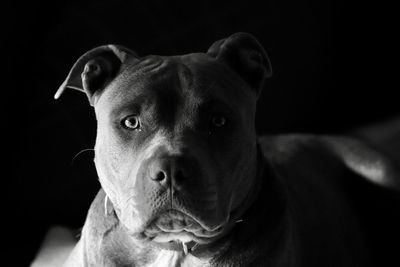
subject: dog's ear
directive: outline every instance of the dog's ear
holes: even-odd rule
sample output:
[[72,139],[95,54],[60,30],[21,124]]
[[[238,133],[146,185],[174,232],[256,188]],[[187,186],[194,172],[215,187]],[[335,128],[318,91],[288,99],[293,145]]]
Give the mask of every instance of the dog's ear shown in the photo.
[[207,54],[227,64],[256,92],[257,97],[259,96],[265,79],[272,75],[272,68],[268,57],[265,51],[258,41],[251,35],[247,33],[235,33],[229,37],[215,42],[208,50]]
[[95,101],[95,97],[109,82],[115,78],[123,62],[124,62],[131,57],[137,58],[137,55],[132,51],[122,46],[116,45],[103,45],[95,48],[87,52],[78,59],[71,69],[66,79],[55,94],[55,99],[59,98],[66,88],[69,88],[85,92],[89,100],[89,103],[93,106]]

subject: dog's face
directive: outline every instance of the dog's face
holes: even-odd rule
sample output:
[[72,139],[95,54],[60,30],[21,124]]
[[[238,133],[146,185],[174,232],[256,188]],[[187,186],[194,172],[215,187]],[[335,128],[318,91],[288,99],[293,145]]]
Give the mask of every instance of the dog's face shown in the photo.
[[226,66],[214,62],[202,53],[180,57],[149,57],[127,67],[120,72],[125,79],[115,79],[99,98],[95,106],[98,123],[95,163],[104,189],[111,198],[120,219],[133,233],[140,233],[159,242],[166,242],[178,238],[203,242],[219,233],[229,219],[229,214],[243,202],[250,185],[248,179],[255,176],[256,166],[256,139],[254,127],[255,95],[249,90],[244,90],[245,84]]
[[[84,55],[84,60],[70,72],[81,73],[81,85],[95,109],[98,125],[95,149],[95,162],[101,184],[114,206],[117,216],[133,238],[166,244],[176,241],[185,242],[210,243],[228,231],[240,214],[255,180],[257,169],[257,151],[254,121],[256,102],[264,78],[270,74],[269,62],[263,50],[254,38],[246,34],[236,34],[213,45],[208,52],[171,57],[151,56],[139,58],[127,50],[119,47],[112,47],[112,54]],[[69,77],[62,87],[66,88],[73,79]]]

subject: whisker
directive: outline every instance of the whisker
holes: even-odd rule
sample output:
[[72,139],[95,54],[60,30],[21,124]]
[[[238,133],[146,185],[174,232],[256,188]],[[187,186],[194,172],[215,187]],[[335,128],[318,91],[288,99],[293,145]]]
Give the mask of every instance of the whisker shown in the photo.
[[71,165],[73,165],[75,159],[80,155],[88,151],[94,151],[94,149],[92,148],[86,148],[88,149],[84,149],[80,151],[73,157],[71,161]]

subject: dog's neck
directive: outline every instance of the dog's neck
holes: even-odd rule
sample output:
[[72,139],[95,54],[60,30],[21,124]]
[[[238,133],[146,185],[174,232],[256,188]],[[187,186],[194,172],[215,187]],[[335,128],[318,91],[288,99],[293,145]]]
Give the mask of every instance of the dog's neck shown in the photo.
[[[243,254],[265,254],[265,251],[279,247],[279,242],[284,242],[286,230],[286,199],[276,178],[272,169],[266,162],[259,150],[257,173],[252,189],[238,211],[233,216],[237,222],[231,231],[225,236],[211,244],[203,245],[189,244],[186,251],[182,249],[177,251],[164,249],[147,244],[139,244],[129,236],[125,227],[121,224],[113,210],[112,203],[106,201],[107,197],[102,189],[92,204],[88,217],[89,224],[85,225],[84,234],[87,254],[91,254],[96,259],[96,252],[102,251],[99,255],[108,258],[94,260],[104,262],[116,262],[120,265],[128,264],[134,262],[142,266],[213,266],[213,261],[218,263],[227,261],[231,264],[243,259]],[[260,242],[264,244],[261,247]]]

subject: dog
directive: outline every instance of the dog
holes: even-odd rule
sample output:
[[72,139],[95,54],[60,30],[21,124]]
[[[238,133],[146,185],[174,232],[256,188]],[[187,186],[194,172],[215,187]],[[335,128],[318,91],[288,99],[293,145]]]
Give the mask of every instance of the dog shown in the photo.
[[369,266],[369,256],[365,234],[346,190],[350,173],[375,186],[395,190],[400,189],[399,168],[390,158],[359,139],[339,136],[295,135],[257,136],[255,128],[256,102],[267,80],[272,74],[271,63],[264,49],[254,37],[247,33],[237,33],[213,43],[206,53],[198,53],[176,56],[140,56],[123,46],[109,45],[97,47],[79,58],[54,97],[58,99],[68,87],[84,92],[98,119],[94,162],[102,188],[91,205],[79,240],[63,266],[272,266]]

